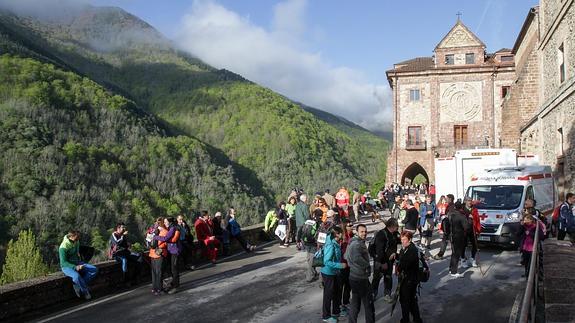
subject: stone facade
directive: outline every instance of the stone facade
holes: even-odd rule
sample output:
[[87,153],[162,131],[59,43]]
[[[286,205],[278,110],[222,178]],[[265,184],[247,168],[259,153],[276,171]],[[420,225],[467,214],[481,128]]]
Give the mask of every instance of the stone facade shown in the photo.
[[[387,182],[403,182],[421,173],[428,178],[429,182],[434,183],[434,157],[452,156],[456,150],[477,147],[497,147],[499,140],[494,140],[500,132],[501,119],[502,87],[511,85],[515,77],[512,51],[504,49],[492,54],[485,55],[485,45],[459,21],[440,42],[434,50],[434,57],[422,57],[395,64],[392,70],[387,71],[388,80],[393,91],[394,121],[394,142],[388,161]],[[415,141],[409,134],[413,126],[422,131]],[[464,131],[466,139],[456,143],[456,131]]]
[[536,50],[539,56],[540,68],[539,78],[540,86],[540,103],[535,116],[521,128],[521,151],[538,154],[542,163],[553,167],[560,200],[568,192],[575,192],[575,126],[575,7],[574,0],[540,0],[540,10],[539,29],[541,34],[538,46]]
[[531,149],[522,152],[520,141],[520,128],[533,118],[537,114],[539,107],[540,88],[541,84],[540,79],[540,56],[537,48],[539,45],[539,13],[538,6],[530,10],[518,38],[512,51],[515,55],[516,71],[516,78],[504,101],[502,109],[501,144],[504,147],[516,149],[519,153],[531,153]]

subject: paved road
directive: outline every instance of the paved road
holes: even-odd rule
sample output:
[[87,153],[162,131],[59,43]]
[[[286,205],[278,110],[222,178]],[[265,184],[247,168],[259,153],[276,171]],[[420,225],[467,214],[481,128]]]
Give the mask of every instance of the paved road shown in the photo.
[[[268,245],[261,248],[254,254],[236,256],[221,263],[182,275],[182,290],[174,295],[152,296],[150,284],[134,290],[93,301],[43,319],[40,321],[65,322],[102,322],[110,320],[148,322],[321,322],[321,310],[322,290],[318,282],[304,283],[305,253],[298,252],[293,248],[282,249],[275,245]],[[520,259],[518,252],[483,248],[480,253],[481,268],[466,269],[464,278],[454,279],[448,276],[448,256],[443,260],[430,262],[432,276],[429,282],[423,284],[419,303],[425,322],[508,322],[513,305],[517,301],[524,286],[524,280],[521,276],[523,269],[517,265]],[[380,298],[375,302],[377,322],[398,322],[400,318],[399,304],[390,318],[391,305],[387,304]],[[369,223],[369,232],[377,230],[382,225]],[[363,322],[363,313],[359,315]],[[438,239],[433,246],[438,246]]]

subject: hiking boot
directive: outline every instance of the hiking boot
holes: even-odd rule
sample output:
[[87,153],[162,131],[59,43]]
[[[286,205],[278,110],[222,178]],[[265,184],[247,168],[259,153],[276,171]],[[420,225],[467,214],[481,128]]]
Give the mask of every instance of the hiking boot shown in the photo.
[[78,298],[81,298],[81,290],[79,286],[75,284],[73,284],[73,288],[75,293]]
[[86,292],[84,295],[85,300],[90,300],[92,298],[90,293],[87,291]]
[[456,273],[454,274],[452,273],[449,275],[453,278],[462,278],[463,276],[462,274]]
[[476,260],[473,258],[471,258],[471,267],[475,267],[474,268],[478,267]]
[[333,323],[337,323],[337,318],[333,317],[328,317],[330,318],[325,318],[321,321],[324,322]]

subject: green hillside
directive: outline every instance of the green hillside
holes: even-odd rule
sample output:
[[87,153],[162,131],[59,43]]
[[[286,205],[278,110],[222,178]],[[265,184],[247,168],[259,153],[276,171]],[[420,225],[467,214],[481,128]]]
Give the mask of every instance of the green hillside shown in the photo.
[[322,190],[327,187],[369,185],[384,178],[387,142],[359,127],[348,127],[350,131],[345,131],[302,109],[300,105],[228,71],[215,69],[188,55],[181,53],[148,24],[118,8],[92,8],[66,22],[42,22],[32,19],[15,18],[5,15],[0,22],[6,34],[11,34],[11,39],[27,48],[34,44],[41,44],[42,55],[59,62],[132,99],[142,107],[174,126],[184,134],[191,135],[222,150],[229,158],[257,175],[252,181],[261,181],[265,189],[277,198],[283,196],[292,186],[299,186],[309,191]]
[[67,229],[76,228],[87,234],[86,242],[99,235],[106,237],[107,231],[118,221],[124,221],[129,225],[135,241],[141,241],[144,230],[157,216],[181,214],[202,209],[222,210],[233,201],[243,222],[257,222],[270,198],[262,194],[263,188],[252,183],[244,183],[236,177],[236,166],[216,149],[188,136],[168,136],[165,129],[156,118],[138,109],[133,102],[107,91],[89,79],[31,59],[19,58],[4,54],[0,56],[0,162],[0,244],[4,243],[23,229],[32,228],[37,235],[47,259],[54,260],[55,247]]

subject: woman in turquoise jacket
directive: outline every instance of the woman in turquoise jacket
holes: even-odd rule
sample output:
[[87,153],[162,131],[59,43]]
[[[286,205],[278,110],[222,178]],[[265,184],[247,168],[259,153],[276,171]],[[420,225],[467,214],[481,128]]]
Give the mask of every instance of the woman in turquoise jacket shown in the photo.
[[324,322],[337,322],[337,318],[341,314],[340,304],[341,298],[336,295],[340,295],[339,290],[342,285],[338,274],[341,268],[342,270],[348,265],[342,262],[342,258],[341,249],[339,243],[342,239],[343,235],[343,231],[339,226],[335,226],[330,230],[330,234],[326,237],[326,241],[323,250],[324,255],[323,259],[324,265],[320,271],[322,276],[324,288],[323,289],[323,307],[322,314]]

